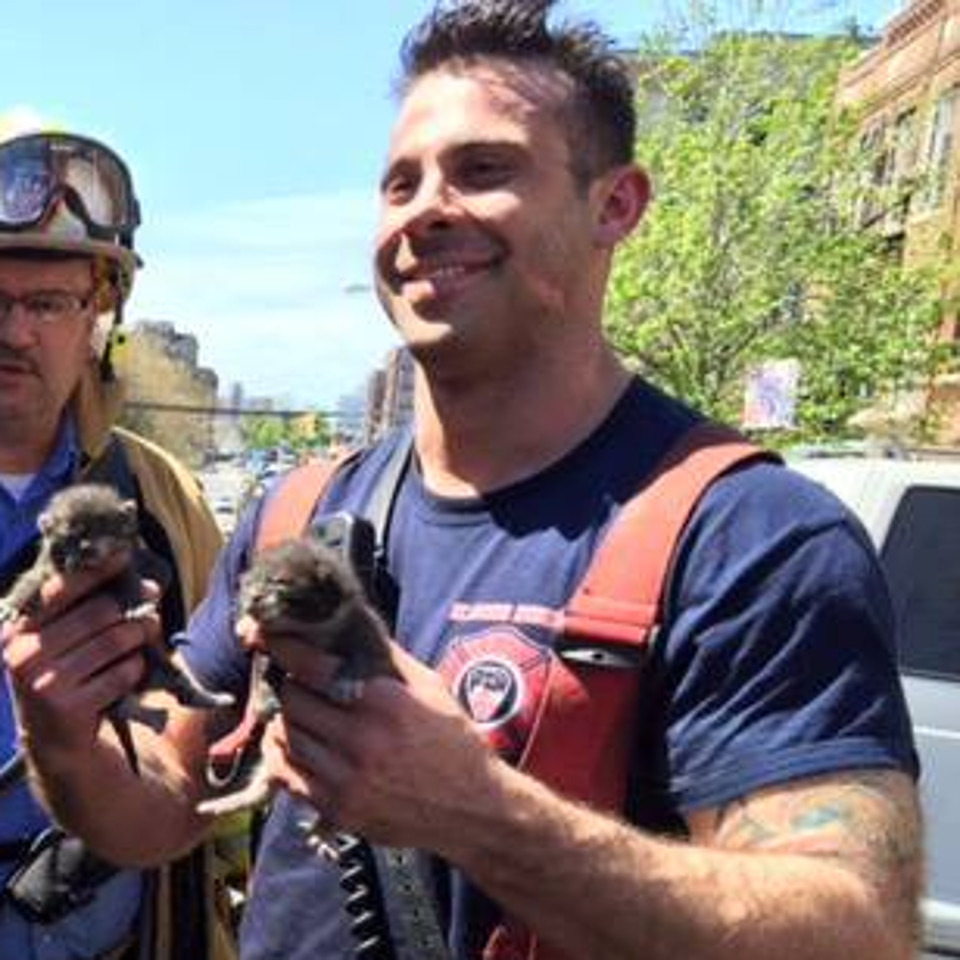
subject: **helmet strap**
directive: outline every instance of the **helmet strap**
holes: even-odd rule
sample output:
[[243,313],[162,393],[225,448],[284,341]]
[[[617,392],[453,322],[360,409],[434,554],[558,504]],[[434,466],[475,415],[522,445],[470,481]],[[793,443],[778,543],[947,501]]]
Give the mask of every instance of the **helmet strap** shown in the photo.
[[101,381],[105,383],[115,382],[116,378],[116,373],[112,359],[112,352],[117,336],[118,328],[123,324],[123,317],[124,299],[119,277],[119,268],[113,266],[108,281],[113,288],[113,322],[100,358],[99,369]]
[[[116,374],[111,356],[112,350],[112,336],[110,336],[102,353],[99,362],[99,372],[101,381],[105,383],[110,383],[116,381]],[[116,320],[113,325],[116,326]]]

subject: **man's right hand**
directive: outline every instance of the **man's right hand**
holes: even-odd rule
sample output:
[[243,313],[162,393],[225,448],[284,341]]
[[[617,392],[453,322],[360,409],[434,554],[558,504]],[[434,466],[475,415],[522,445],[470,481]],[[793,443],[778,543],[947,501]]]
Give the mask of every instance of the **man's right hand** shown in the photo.
[[[100,588],[118,573],[124,561],[119,560],[95,572],[51,576],[42,589],[40,608],[32,615],[15,618],[4,625],[0,647],[15,695],[21,743],[31,757],[42,751],[46,770],[81,761],[96,741],[105,709],[112,703],[136,687],[144,671],[143,658],[133,655],[147,642],[160,642],[160,616],[154,612],[132,620],[125,618],[114,596]],[[156,599],[156,588],[145,583],[145,599]]]

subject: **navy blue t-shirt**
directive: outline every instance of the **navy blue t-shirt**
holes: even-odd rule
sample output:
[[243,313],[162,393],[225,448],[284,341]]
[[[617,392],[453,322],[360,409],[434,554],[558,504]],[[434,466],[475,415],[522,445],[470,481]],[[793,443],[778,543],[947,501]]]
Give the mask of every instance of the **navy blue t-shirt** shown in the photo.
[[[680,830],[683,813],[716,806],[763,787],[801,777],[864,766],[917,770],[910,725],[896,671],[892,612],[885,583],[868,538],[852,515],[822,487],[779,465],[759,463],[732,472],[713,485],[694,514],[679,547],[667,600],[665,623],[647,665],[629,816],[647,829]],[[395,633],[399,642],[446,677],[463,705],[505,756],[516,759],[528,733],[559,615],[578,584],[609,522],[639,488],[656,462],[698,415],[647,385],[636,381],[597,431],[564,458],[531,478],[477,499],[441,499],[427,492],[415,466],[408,470],[397,498],[389,534],[388,567],[399,589]],[[310,850],[298,822],[297,801],[282,793],[275,802],[262,837],[252,891],[242,927],[243,960],[353,957],[337,869]],[[231,607],[236,578],[247,562],[260,507],[245,516],[220,561],[211,594],[192,619],[184,652],[203,683],[245,694],[247,663],[232,634]],[[476,958],[499,917],[497,908],[462,875],[436,863],[434,870],[440,912],[455,959]],[[363,512],[390,451],[390,440],[343,470],[321,509]]]

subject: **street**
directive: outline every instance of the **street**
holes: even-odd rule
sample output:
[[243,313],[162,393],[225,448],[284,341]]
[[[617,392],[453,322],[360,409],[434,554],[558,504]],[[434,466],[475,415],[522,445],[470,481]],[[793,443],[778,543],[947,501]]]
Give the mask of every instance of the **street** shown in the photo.
[[244,493],[252,479],[249,472],[234,462],[222,462],[212,464],[197,473],[209,503],[222,532],[227,536],[231,533],[236,523],[237,515]]

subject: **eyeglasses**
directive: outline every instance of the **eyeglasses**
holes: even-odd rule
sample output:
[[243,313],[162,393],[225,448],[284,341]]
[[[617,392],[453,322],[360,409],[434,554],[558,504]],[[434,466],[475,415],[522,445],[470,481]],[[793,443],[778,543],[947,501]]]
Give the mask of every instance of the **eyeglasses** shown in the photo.
[[94,239],[113,240],[118,236],[129,237],[140,222],[139,209],[128,168],[112,150],[95,140],[68,134],[42,133],[20,137],[0,144],[0,230],[11,231],[26,230],[41,223],[57,201],[62,200],[71,212],[81,219]]
[[94,301],[95,289],[84,295],[64,290],[34,291],[17,297],[0,291],[0,322],[6,321],[11,315],[15,307],[19,305],[32,323],[38,326],[51,326],[70,319],[78,315]]

